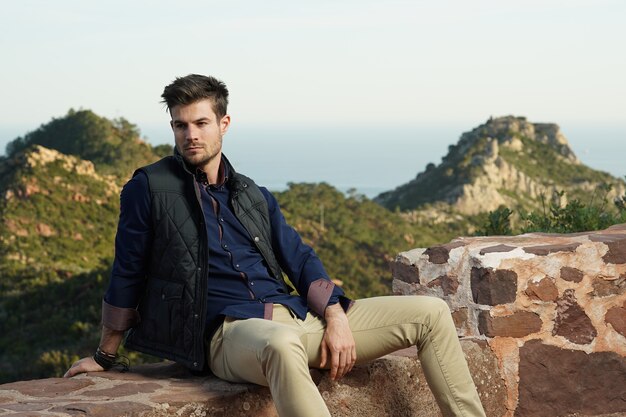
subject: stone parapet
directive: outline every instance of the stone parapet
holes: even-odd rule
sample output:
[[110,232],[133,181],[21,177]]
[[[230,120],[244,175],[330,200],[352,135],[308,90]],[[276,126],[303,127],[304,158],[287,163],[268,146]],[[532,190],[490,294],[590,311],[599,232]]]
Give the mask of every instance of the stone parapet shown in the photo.
[[[69,379],[56,378],[18,382],[0,385],[0,417],[69,416],[111,417],[203,417],[209,416],[232,417],[273,417],[277,416],[268,388],[250,384],[232,384],[211,376],[193,376],[185,369],[173,363],[166,363],[137,366],[127,373],[112,371],[86,374]],[[326,371],[311,370],[312,376],[334,417],[384,417],[388,416],[437,417],[441,415],[426,382],[416,355],[416,348],[411,348],[366,364],[357,366],[345,377],[337,382],[330,380]],[[498,373],[497,359],[484,341],[464,340],[462,346],[489,416],[501,415],[504,410],[505,388],[502,379],[492,377]]]
[[600,231],[565,235],[536,233],[508,237],[504,236],[459,238],[447,244],[400,253],[392,265],[394,294],[435,295],[447,301],[452,311],[459,336],[483,339],[498,358],[500,373],[507,387],[506,410],[503,416],[580,416],[626,415],[626,223]]

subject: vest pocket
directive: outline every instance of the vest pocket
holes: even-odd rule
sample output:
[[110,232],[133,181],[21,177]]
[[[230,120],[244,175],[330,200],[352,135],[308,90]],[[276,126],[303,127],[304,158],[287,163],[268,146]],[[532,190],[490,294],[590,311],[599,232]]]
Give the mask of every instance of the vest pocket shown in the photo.
[[140,312],[142,319],[140,327],[140,331],[145,340],[167,346],[171,348],[182,349],[183,345],[183,325],[184,321],[182,299],[184,288],[184,284],[152,278],[148,279],[145,297],[140,308]]

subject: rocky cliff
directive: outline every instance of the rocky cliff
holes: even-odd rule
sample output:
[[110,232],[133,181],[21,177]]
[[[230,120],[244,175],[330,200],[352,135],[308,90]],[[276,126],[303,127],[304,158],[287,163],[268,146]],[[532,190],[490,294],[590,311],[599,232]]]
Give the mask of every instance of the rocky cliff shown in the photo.
[[624,181],[585,166],[579,161],[556,124],[530,123],[523,117],[506,116],[489,120],[484,124],[462,135],[458,143],[449,147],[449,151],[439,165],[430,164],[411,181],[376,197],[376,201],[390,209],[398,208],[404,211],[417,209],[432,205],[451,208],[460,213],[470,215],[493,210],[502,205],[514,208],[528,209],[538,207],[541,194],[550,199],[554,191],[566,191],[569,198],[578,198],[582,201],[589,201],[594,190],[602,183],[614,185],[613,195],[621,195],[625,189]]

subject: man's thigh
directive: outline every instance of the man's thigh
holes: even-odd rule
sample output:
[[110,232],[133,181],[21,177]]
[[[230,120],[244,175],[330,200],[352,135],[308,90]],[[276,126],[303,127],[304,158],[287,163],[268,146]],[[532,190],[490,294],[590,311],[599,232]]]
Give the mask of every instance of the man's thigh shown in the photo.
[[[441,308],[442,301],[436,298],[419,296],[384,296],[357,300],[349,310],[347,314],[353,336],[355,340],[357,355],[357,363],[367,362],[398,350],[415,345],[418,331],[425,331],[430,324],[429,314]],[[324,324],[322,320],[314,320],[310,323],[307,317],[308,328],[304,335],[305,345],[309,359],[309,366],[318,368],[321,360],[320,348],[324,330]]]
[[[233,320],[227,319],[213,339],[211,346],[211,368],[217,376],[232,381],[249,381],[265,385],[258,363],[258,352],[270,341],[296,335],[302,343],[308,358],[308,367],[319,367],[321,360],[321,343],[324,335],[325,321],[319,317],[309,313],[304,321],[294,318],[284,306],[274,306],[274,321],[261,319]],[[431,312],[441,306],[442,301],[436,298],[417,296],[386,296],[356,300],[347,314],[356,345],[357,355],[357,363],[367,362],[395,351],[415,344],[419,327],[429,327],[427,318]]]
[[268,345],[281,346],[301,343],[300,338],[302,331],[301,327],[287,319],[273,321],[257,318],[241,320],[227,318],[214,336],[210,344],[210,365],[213,372],[220,378],[234,382],[252,382],[262,385],[267,385],[261,358]]

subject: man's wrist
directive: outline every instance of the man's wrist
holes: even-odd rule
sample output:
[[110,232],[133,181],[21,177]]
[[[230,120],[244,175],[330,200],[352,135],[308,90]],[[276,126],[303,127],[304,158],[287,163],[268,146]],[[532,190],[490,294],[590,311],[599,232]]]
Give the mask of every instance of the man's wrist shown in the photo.
[[324,317],[326,321],[337,319],[342,319],[340,318],[346,317],[345,313],[343,309],[339,303],[335,303],[327,306],[324,312]]
[[104,351],[99,347],[98,347],[93,357],[94,361],[99,365],[105,370],[108,370],[112,368],[116,365],[117,355],[109,353]]

